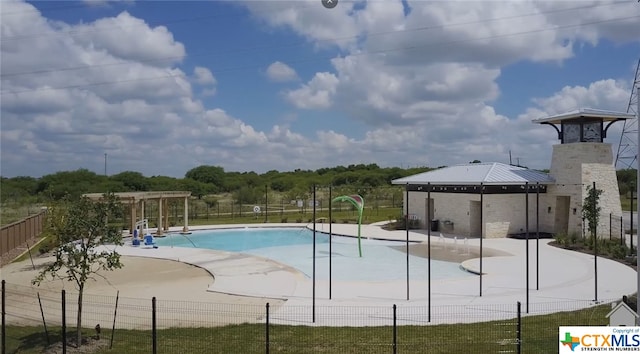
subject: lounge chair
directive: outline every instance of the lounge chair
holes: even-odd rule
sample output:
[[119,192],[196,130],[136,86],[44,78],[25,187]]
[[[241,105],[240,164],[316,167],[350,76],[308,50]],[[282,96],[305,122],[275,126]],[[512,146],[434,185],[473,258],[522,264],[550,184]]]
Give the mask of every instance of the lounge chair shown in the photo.
[[158,248],[158,247],[155,243],[153,236],[154,235],[148,234],[144,236],[144,245],[147,246],[151,246],[154,248]]

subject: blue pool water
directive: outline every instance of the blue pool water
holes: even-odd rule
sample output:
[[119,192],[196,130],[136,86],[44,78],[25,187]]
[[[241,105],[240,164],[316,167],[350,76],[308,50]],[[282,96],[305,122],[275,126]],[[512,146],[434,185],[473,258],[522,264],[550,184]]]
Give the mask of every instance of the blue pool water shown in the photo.
[[[164,247],[194,247],[244,253],[268,258],[296,268],[309,277],[313,274],[313,232],[305,228],[243,228],[239,229],[209,230],[195,231],[191,235],[172,234],[164,238],[156,238],[157,245]],[[404,246],[405,242],[362,239],[362,258],[358,253],[357,238],[332,235],[331,256],[332,279],[338,281],[385,281],[406,279],[406,253],[389,246]],[[329,279],[329,234],[316,232],[316,279]],[[461,270],[458,263],[431,260],[431,279],[473,276],[471,274]],[[410,279],[427,279],[428,259],[409,255]]]

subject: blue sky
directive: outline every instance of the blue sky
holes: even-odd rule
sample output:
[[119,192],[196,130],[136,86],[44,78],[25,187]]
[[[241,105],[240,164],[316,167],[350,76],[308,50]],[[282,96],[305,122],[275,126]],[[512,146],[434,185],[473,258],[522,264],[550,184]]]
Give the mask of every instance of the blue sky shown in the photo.
[[[585,107],[626,111],[640,49],[640,4],[633,1],[384,1],[340,2],[335,9],[325,9],[319,1],[145,1],[29,2],[9,0],[1,3],[1,110],[0,173],[4,176],[41,175],[84,167],[102,174],[107,152],[109,174],[132,170],[151,175],[183,176],[188,169],[204,164],[221,166],[227,171],[255,171],[309,169],[370,162],[383,166],[442,166],[478,160],[508,162],[509,151],[530,168],[548,168],[552,146],[558,141],[552,128],[531,124],[532,119]],[[615,154],[622,124],[608,131]]]

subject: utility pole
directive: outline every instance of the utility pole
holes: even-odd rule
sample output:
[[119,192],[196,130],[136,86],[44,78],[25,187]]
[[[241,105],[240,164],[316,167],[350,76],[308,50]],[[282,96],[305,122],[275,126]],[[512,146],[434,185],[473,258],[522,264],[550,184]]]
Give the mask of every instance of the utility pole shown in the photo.
[[104,153],[104,175],[107,176],[107,153]]
[[[636,164],[638,145],[638,121],[637,117],[632,119],[624,120],[624,123],[618,146],[618,150],[616,156],[615,165],[618,169],[623,168],[634,168]],[[640,60],[639,58],[636,68],[626,112],[635,114],[637,110],[636,107],[638,103],[638,88],[640,84]]]

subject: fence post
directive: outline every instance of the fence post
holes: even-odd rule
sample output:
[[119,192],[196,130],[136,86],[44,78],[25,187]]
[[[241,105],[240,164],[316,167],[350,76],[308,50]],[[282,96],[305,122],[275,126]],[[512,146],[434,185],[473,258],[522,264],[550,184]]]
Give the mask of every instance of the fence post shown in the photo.
[[266,338],[265,349],[266,354],[269,354],[270,345],[269,330],[269,304],[267,301],[266,306],[266,319],[265,338]]
[[40,296],[38,291],[37,296],[40,310],[44,328],[46,338],[48,346],[50,343],[49,336],[45,318],[43,310],[43,308]]
[[397,308],[396,304],[393,304],[393,353],[396,354],[397,352]]
[[61,293],[62,301],[62,354],[66,354],[67,345],[66,330],[67,332],[66,325],[66,292],[63,288]]
[[115,303],[114,313],[114,317],[112,327],[111,337],[110,340],[110,344],[109,348],[112,349],[115,332],[116,320],[117,312],[119,297],[119,289],[117,292]]
[[624,229],[623,220],[623,216],[621,216],[620,219],[620,244],[623,245],[624,245]]
[[156,316],[156,297],[152,297],[152,352],[153,354],[157,354],[157,347]]
[[517,327],[516,331],[517,339],[516,337],[517,353],[520,354],[521,352],[521,344],[522,340],[521,333],[522,328],[521,327],[521,304],[518,300],[517,305]]
[[2,327],[1,340],[2,354],[6,354],[6,312],[5,305],[6,295],[6,291],[5,287],[7,282],[3,279],[1,282],[1,295],[2,299],[1,310],[1,323]]

